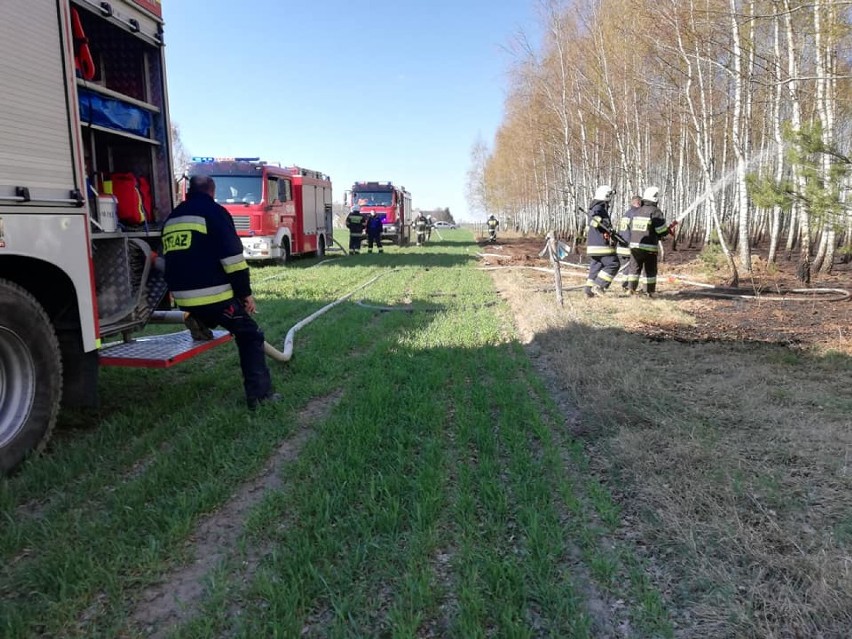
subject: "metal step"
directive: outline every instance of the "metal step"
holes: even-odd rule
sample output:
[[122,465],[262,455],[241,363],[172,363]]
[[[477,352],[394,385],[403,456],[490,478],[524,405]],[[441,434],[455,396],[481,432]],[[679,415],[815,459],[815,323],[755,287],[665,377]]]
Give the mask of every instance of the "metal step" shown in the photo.
[[104,345],[99,352],[100,365],[105,366],[137,367],[148,368],[168,368],[219,345],[231,340],[231,334],[223,330],[213,330],[213,340],[193,340],[189,330],[148,337],[140,337],[128,342],[118,342]]

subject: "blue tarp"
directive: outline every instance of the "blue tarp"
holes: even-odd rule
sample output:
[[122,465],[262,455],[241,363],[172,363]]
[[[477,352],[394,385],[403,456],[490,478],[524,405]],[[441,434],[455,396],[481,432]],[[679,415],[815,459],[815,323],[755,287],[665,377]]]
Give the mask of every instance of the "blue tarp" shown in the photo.
[[81,118],[83,122],[130,133],[148,138],[151,123],[151,115],[148,111],[117,99],[106,97],[78,87]]

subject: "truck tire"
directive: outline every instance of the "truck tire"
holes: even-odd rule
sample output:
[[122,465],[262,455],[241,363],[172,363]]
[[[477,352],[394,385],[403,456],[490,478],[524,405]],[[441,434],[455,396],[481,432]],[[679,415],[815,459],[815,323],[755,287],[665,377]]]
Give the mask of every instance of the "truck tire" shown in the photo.
[[325,236],[320,235],[318,241],[317,249],[316,254],[317,257],[324,257],[326,253],[326,249]]
[[277,259],[277,263],[282,266],[286,264],[289,260],[291,256],[289,239],[285,238],[282,239],[281,250],[281,255]]
[[24,289],[8,280],[0,279],[0,474],[7,474],[22,462],[29,454],[40,452],[46,444],[56,423],[62,392],[62,369],[59,343],[50,320],[38,301]]

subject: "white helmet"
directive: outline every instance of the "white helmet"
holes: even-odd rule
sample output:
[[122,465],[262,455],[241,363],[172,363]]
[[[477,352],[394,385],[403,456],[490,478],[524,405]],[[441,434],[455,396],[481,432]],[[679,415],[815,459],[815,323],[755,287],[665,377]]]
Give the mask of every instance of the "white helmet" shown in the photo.
[[652,186],[645,189],[641,198],[645,201],[653,203],[657,203],[659,196],[659,187]]
[[609,201],[615,192],[610,185],[602,185],[598,186],[595,192],[594,199],[600,201]]

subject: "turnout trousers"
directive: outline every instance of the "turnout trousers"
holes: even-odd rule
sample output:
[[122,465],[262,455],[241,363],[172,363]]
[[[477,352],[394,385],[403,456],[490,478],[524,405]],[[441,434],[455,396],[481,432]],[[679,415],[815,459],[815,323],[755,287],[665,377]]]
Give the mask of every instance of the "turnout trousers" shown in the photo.
[[589,272],[585,286],[590,288],[596,285],[605,290],[609,287],[617,274],[619,269],[620,261],[616,255],[612,254],[611,255],[589,256],[591,261]]
[[383,253],[381,234],[380,232],[376,234],[372,234],[368,233],[367,239],[368,245],[368,252],[372,252],[374,244],[376,245],[379,253]]
[[645,284],[647,293],[651,295],[655,294],[658,268],[658,253],[639,249],[632,249],[630,261],[628,268],[628,288],[630,292],[635,292],[640,281]]
[[247,402],[252,405],[272,395],[272,386],[270,372],[267,366],[264,350],[265,336],[257,323],[253,320],[240,301],[235,298],[224,303],[184,310],[188,310],[192,316],[211,329],[220,325],[234,336],[237,346]]
[[350,232],[349,241],[349,249],[356,252],[360,251],[362,240],[362,235],[361,231],[356,234]]

